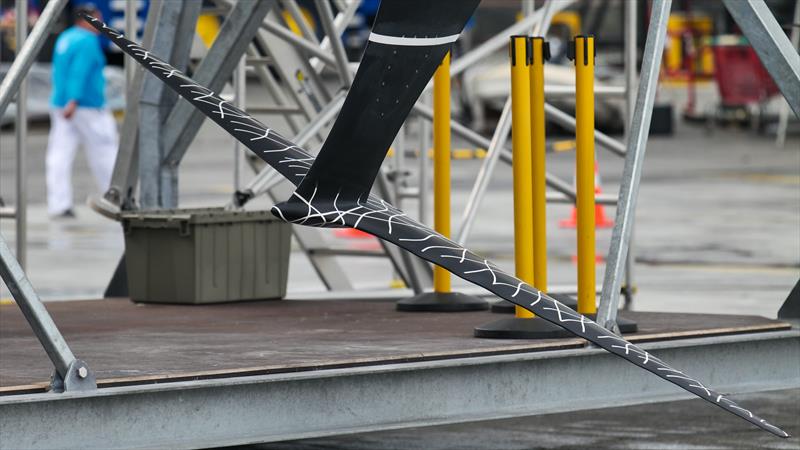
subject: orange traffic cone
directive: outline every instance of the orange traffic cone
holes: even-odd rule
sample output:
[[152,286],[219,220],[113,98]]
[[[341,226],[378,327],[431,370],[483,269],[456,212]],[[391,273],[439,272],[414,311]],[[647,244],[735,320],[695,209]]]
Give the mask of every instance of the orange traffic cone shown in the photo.
[[[595,204],[595,228],[613,228],[614,222],[606,216],[604,206],[600,204]],[[559,221],[559,228],[577,228],[577,209],[574,204],[569,218]],[[599,175],[597,163],[595,161],[594,169],[595,195],[602,193],[601,179]]]

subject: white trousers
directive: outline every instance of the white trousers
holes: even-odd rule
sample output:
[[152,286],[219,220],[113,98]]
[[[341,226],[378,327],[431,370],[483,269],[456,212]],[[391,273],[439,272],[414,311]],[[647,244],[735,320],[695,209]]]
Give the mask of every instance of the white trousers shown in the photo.
[[118,148],[118,136],[116,122],[108,109],[78,107],[70,119],[64,118],[62,109],[51,109],[50,114],[51,123],[46,160],[46,169],[48,212],[53,215],[62,213],[73,207],[72,168],[78,146],[82,145],[86,152],[88,162],[100,192],[104,192],[109,188]]

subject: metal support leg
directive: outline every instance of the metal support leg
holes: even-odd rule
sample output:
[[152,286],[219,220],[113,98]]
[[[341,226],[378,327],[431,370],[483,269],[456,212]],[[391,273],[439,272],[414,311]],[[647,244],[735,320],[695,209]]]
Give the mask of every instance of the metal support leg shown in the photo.
[[[17,96],[17,103],[15,131],[16,159],[16,213],[15,217],[16,233],[16,253],[20,266],[24,269],[26,264],[27,224],[27,153],[28,121],[27,116],[28,84],[23,75],[20,81]],[[23,47],[27,37],[28,0],[16,0],[16,42],[18,54]]]
[[[256,64],[254,70],[256,75],[267,90],[272,99],[277,106],[284,107],[289,107],[289,101],[286,96],[281,87],[275,79],[272,73],[266,65]],[[290,130],[294,133],[298,132],[300,128],[297,118],[290,114],[284,115]],[[251,57],[259,57],[257,48],[252,42],[247,51],[247,55]]]
[[[631,138],[631,125],[636,102],[637,70],[637,1],[629,1],[624,3],[624,58],[625,80],[626,114],[626,121],[625,130],[627,143]],[[634,238],[635,234],[631,232],[625,264],[625,282],[623,291],[625,299],[624,309],[629,309],[632,304],[635,289],[633,268],[635,256]]]
[[323,61],[327,64],[334,65],[336,64],[336,60],[329,54],[325,52],[315,45],[307,40],[292,33],[289,29],[274,22],[269,21],[265,21],[262,25],[264,29],[277,36],[298,49]]
[[[458,122],[451,120],[451,127],[453,132],[475,145],[487,148],[491,145],[491,141],[487,138]],[[548,186],[564,194],[574,202],[575,196],[574,190],[570,184],[553,175],[548,173],[546,179]],[[432,110],[429,106],[416,103],[413,108],[416,113],[432,121],[433,114]],[[499,158],[506,163],[511,164],[512,158],[511,152],[507,147],[503,147]],[[614,199],[601,197],[596,201],[603,204],[614,204]],[[546,111],[548,105],[545,104]]]
[[[340,36],[351,22],[360,4],[358,1],[343,1],[344,5],[337,5],[337,9],[340,11],[334,20],[334,24],[337,34],[335,35]],[[320,44],[320,49],[325,52],[329,50],[331,43],[329,38],[325,35]],[[317,73],[320,73],[324,66],[323,62],[315,58],[311,62],[312,66]],[[333,65],[335,62],[329,64]]]
[[646,147],[665,39],[667,23],[672,0],[658,0],[653,3],[641,72],[641,80],[639,86],[628,140],[624,170],[619,195],[615,224],[608,256],[599,309],[597,315],[597,323],[612,330],[616,328],[616,318],[620,293],[620,288],[628,246],[633,226],[637,196]]
[[[138,20],[138,8],[139,2],[133,1],[126,1],[124,7],[125,33],[130,39],[137,40]],[[131,57],[127,56],[124,58],[125,82],[126,90],[132,85],[134,76],[138,65]],[[126,103],[132,99],[128,96],[126,99]]]
[[8,72],[0,84],[0,115],[2,115],[18,90],[20,84],[34,62],[36,57],[46,41],[53,26],[60,18],[61,12],[69,0],[51,0],[47,4],[24,44],[20,47]]
[[[138,160],[139,100],[144,79],[144,69],[129,57],[125,55],[127,67],[132,67],[132,77],[130,83],[126,83],[126,106],[125,117],[120,130],[119,146],[109,189],[104,193],[104,199],[121,210],[129,210],[135,207],[134,195],[138,182]],[[161,0],[152,0],[149,6],[142,43],[145,48],[152,48],[153,41],[159,14]]]
[[339,73],[342,83],[346,86],[351,86],[353,76],[348,66],[348,62],[344,48],[340,37],[333,22],[334,18],[330,3],[328,0],[316,0],[316,4],[317,8],[323,28],[330,41],[330,43],[336,62],[336,67]]
[[[264,18],[273,6],[273,1],[265,1],[253,2],[237,2],[224,21],[217,38],[205,57],[195,70],[194,79],[199,83],[216,92],[220,91],[257,32]],[[203,122],[205,116],[188,102],[178,102],[169,113],[164,126],[165,133],[163,137],[164,147],[168,152],[163,164],[167,166],[178,165]]]
[[305,39],[317,46],[320,46],[316,36],[309,26],[299,6],[295,0],[282,0],[282,3],[287,11],[288,11],[297,25]]
[[89,369],[85,362],[76,359],[69,347],[27,278],[22,268],[12,254],[3,237],[0,234],[0,276],[6,284],[10,292],[54,366],[55,370],[52,386],[53,390],[59,392],[97,389],[94,375]]
[[[418,191],[419,195],[418,212],[418,219],[421,224],[428,224],[428,150],[430,146],[430,128],[426,119],[418,115],[418,132],[419,144],[418,163],[419,167],[418,178]],[[428,96],[423,94],[423,98]],[[422,98],[420,101],[424,101]]]
[[[246,85],[247,81],[246,76],[247,67],[246,62],[246,56],[242,55],[234,73],[234,78],[235,106],[243,111],[246,111]],[[241,167],[242,153],[245,149],[238,140],[234,138],[233,167],[233,189],[236,193],[241,187]]]
[[[779,119],[776,134],[776,145],[779,149],[784,147],[788,128],[789,112],[789,106],[787,101],[780,104],[779,115]],[[793,47],[797,50],[800,43],[800,2],[796,2],[792,23],[794,24],[791,31],[790,40]]]
[[[298,146],[304,146],[331,120],[337,116],[343,104],[346,94],[343,90],[307,124],[292,140]],[[268,165],[254,177],[242,191],[237,193],[229,206],[241,207],[248,201],[253,198],[264,194],[276,184],[284,180],[282,177],[277,176],[277,172]]]
[[[161,164],[168,149],[162,139],[168,129],[163,126],[171,105],[175,105],[176,95],[154,76],[147,74],[144,79],[139,108],[139,156],[140,204],[141,208],[177,208],[178,193],[177,188],[177,164]],[[160,12],[155,32],[152,51],[174,64],[178,69],[183,70],[188,62],[188,58],[195,26],[200,13],[201,4],[193,1],[163,1],[160,6]]]
[[477,176],[463,213],[462,214],[461,225],[454,241],[464,246],[470,233],[476,217],[482,199],[487,189],[497,162],[505,146],[511,127],[511,103],[509,99],[505,104],[494,133],[487,149],[487,153],[483,161]]
[[564,0],[556,3],[548,10],[541,8],[532,14],[524,18],[498,33],[483,43],[463,55],[454,61],[451,67],[451,76],[454,77],[487,57],[507,45],[507,40],[509,36],[522,34],[530,32],[532,27],[538,23],[544,18],[546,14],[554,14],[563,10],[570,6],[575,1],[571,0]]
[[731,14],[779,88],[797,117],[800,117],[800,55],[792,45],[790,41],[763,0],[723,0],[726,8]]

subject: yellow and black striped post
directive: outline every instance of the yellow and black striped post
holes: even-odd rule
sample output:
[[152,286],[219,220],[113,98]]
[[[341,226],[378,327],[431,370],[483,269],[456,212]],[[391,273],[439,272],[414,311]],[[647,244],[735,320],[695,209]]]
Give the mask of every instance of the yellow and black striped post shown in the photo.
[[578,312],[590,315],[596,313],[595,206],[595,189],[594,172],[595,160],[594,137],[594,88],[595,42],[593,36],[577,36],[574,41],[574,60],[576,71],[576,183],[577,205],[577,254],[578,276]]

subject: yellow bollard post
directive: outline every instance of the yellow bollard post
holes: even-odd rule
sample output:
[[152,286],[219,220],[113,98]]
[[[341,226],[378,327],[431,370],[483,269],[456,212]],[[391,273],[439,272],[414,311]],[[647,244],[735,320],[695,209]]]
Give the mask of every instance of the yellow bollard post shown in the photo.
[[[531,176],[532,171],[531,146],[530,72],[531,53],[528,39],[524,36],[512,36],[510,41],[511,63],[512,130],[514,223],[515,259],[515,273],[518,278],[530,284],[534,285],[533,246],[533,202]],[[519,318],[534,318],[532,313],[516,305],[515,316]]]
[[[434,229],[445,237],[450,237],[451,231],[450,209],[451,189],[451,134],[450,51],[444,57],[433,78],[433,150],[434,218]],[[451,276],[450,272],[438,266],[434,266],[433,279],[434,291],[420,294],[397,302],[396,309],[400,311],[424,311],[447,312],[487,310],[490,304],[482,298],[451,291]],[[427,158],[426,152],[420,151],[420,158]]]
[[[517,277],[536,287],[542,286],[538,278],[538,262],[534,264],[534,228],[539,227],[541,243],[540,249],[546,257],[546,247],[544,243],[544,216],[534,217],[534,205],[544,210],[544,142],[543,71],[535,80],[531,80],[532,73],[531,64],[543,64],[543,39],[536,43],[539,53],[533,52],[532,44],[537,40],[523,36],[512,36],[510,43],[511,71],[513,196],[514,200],[515,273]],[[474,328],[475,337],[510,339],[544,339],[568,337],[569,332],[515,305],[515,317],[501,319]],[[542,175],[537,179],[532,179],[533,149],[534,142],[540,152]],[[540,89],[541,109],[533,109],[533,118],[531,88]],[[534,197],[535,184],[541,181],[541,202]],[[541,281],[546,283],[546,274]],[[532,127],[535,135],[532,139]],[[505,307],[497,312],[504,312]]]
[[577,36],[574,41],[574,59],[576,70],[576,172],[577,218],[578,298],[578,312],[585,314],[596,314],[595,247],[595,197],[594,174],[595,155],[594,142],[594,84],[595,44],[593,36]]
[[547,292],[547,254],[546,231],[546,195],[545,172],[545,155],[546,151],[545,140],[544,83],[544,61],[549,58],[549,49],[543,37],[530,37],[533,58],[530,68],[532,155],[532,179],[533,249],[534,287],[544,292]]
[[[448,239],[451,233],[450,202],[451,178],[450,172],[451,156],[450,104],[451,100],[450,87],[450,52],[448,52],[433,76],[433,107],[434,111],[433,124],[434,166],[433,174],[434,194],[434,229]],[[434,266],[433,281],[435,292],[446,293],[451,291],[451,276],[450,272],[438,266]]]

